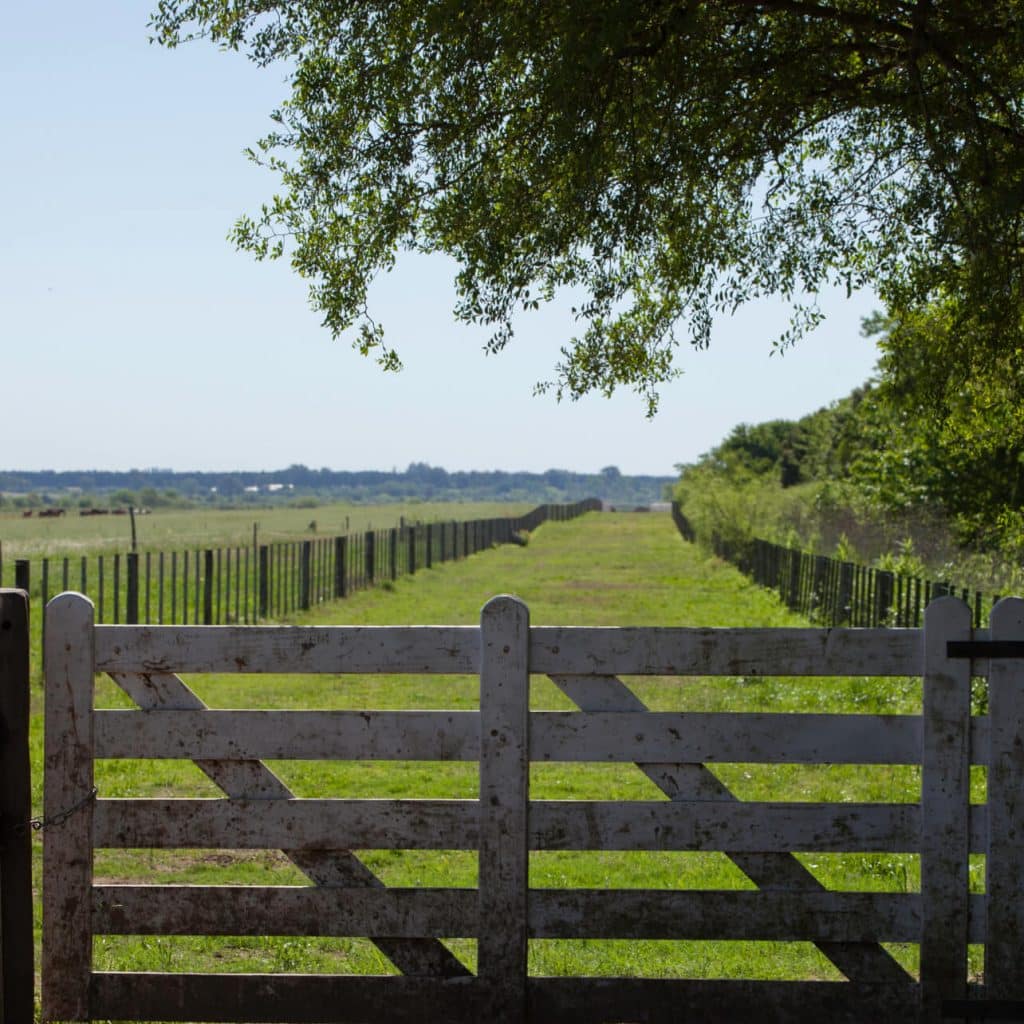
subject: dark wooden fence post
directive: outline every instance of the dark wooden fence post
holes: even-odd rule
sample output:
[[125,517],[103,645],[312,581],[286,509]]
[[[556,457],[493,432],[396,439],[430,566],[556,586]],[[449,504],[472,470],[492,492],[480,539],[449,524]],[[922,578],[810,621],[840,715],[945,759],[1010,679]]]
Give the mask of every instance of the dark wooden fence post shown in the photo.
[[300,567],[300,606],[302,610],[308,610],[311,605],[311,575],[312,553],[312,541],[306,540],[302,543]]
[[852,606],[854,567],[852,563],[844,562],[840,565],[837,607],[837,624],[851,621],[852,615]]
[[120,563],[121,557],[119,553],[113,554],[113,620],[114,624],[120,624]]
[[879,571],[876,575],[876,625],[890,625],[894,600],[895,578],[893,573],[885,571]]
[[259,595],[258,611],[260,619],[267,619],[269,612],[269,550],[267,545],[259,545],[259,577],[258,581]]
[[4,734],[0,746],[0,825],[4,834],[0,849],[0,973],[2,977],[2,1020],[11,1023],[33,1020],[34,984],[33,949],[33,909],[30,829],[31,805],[29,742],[30,643],[28,594],[20,590],[0,589],[0,720]]
[[30,593],[30,563],[28,560],[18,559],[15,563],[15,585],[17,589]]
[[392,527],[389,532],[389,568],[391,581],[393,582],[397,579],[398,571],[398,530]]
[[375,546],[376,536],[373,530],[368,530],[365,534],[365,546],[364,550],[365,558],[365,577],[368,585],[373,584],[375,577]]
[[211,548],[204,551],[203,610],[203,622],[207,625],[213,624],[213,593],[214,571],[214,553]]
[[433,527],[429,522],[426,526],[425,555],[424,564],[427,569],[432,568],[433,560]]
[[[45,609],[50,597],[49,590],[49,560],[43,557],[41,568],[40,593],[40,606]],[[45,642],[45,634],[46,624],[44,615],[42,637]]]
[[339,598],[347,597],[347,537],[335,537],[335,564],[334,597]]
[[137,552],[127,553],[127,587],[126,610],[126,624],[137,624],[139,620],[139,557]]
[[219,625],[222,621],[222,592],[223,548],[217,548],[215,554],[216,562],[214,595],[215,593],[215,604],[213,617],[211,621]]
[[811,621],[823,622],[827,621],[828,610],[826,604],[826,589],[827,567],[828,560],[823,556],[814,556],[813,566],[814,564],[811,598],[813,615]]
[[787,604],[790,609],[798,610],[799,604],[799,586],[801,563],[800,553],[793,549],[789,549],[789,578],[788,585]]
[[410,575],[416,573],[416,529],[415,525],[411,525],[408,529],[408,563],[407,570]]

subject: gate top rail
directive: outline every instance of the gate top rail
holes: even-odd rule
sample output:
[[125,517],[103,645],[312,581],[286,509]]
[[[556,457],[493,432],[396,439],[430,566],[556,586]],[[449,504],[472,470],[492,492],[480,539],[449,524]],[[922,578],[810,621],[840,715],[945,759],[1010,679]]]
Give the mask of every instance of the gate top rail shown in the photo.
[[95,626],[97,671],[152,673],[167,672],[216,673],[336,674],[347,673],[474,674],[479,670],[479,626],[357,626],[327,627],[259,626]]
[[[923,664],[922,629],[838,628],[539,627],[529,628],[529,670],[534,673],[660,675],[899,676],[921,675]],[[147,673],[175,671],[201,673],[346,673],[477,674],[480,666],[480,630],[478,626],[262,626],[256,627],[96,625],[96,670]],[[974,675],[987,674],[987,659],[977,659]],[[977,640],[988,639],[985,631],[976,631]]]

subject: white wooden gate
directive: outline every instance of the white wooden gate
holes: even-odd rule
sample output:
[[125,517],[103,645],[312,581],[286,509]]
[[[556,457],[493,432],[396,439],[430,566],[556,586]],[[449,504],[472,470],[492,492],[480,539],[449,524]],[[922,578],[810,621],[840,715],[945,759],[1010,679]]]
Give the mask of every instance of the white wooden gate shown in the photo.
[[[530,628],[525,605],[505,596],[487,603],[479,627],[184,627],[96,626],[88,599],[64,593],[47,609],[45,799],[47,818],[75,809],[45,836],[43,990],[45,1020],[586,1022],[595,1021],[935,1021],[1000,1008],[1007,1014],[1024,1007],[1022,862],[1024,750],[1024,600],[1006,599],[994,609],[991,630],[972,633],[970,610],[949,597],[930,605],[923,630]],[[528,977],[526,954],[530,938],[812,940],[846,977],[847,982]],[[396,977],[97,972],[92,963],[93,934],[298,934],[370,936],[402,973]],[[621,676],[763,675],[790,676],[923,676],[922,716],[650,712]],[[480,711],[216,711],[207,709],[178,673],[479,673]],[[759,891],[530,889],[529,850],[724,850]],[[297,799],[262,761],[280,758],[479,761],[478,800]],[[706,766],[715,762],[921,765],[922,797],[916,804],[743,802]],[[97,885],[92,878],[93,848],[257,848],[282,850],[312,883],[301,887]],[[191,758],[225,793],[224,799],[92,799],[95,758]],[[531,801],[530,761],[633,762],[668,798],[654,801]],[[921,856],[920,893],[830,892],[793,855],[793,851],[906,852]],[[478,850],[478,889],[386,888],[350,850],[419,848]],[[547,674],[580,710],[529,712],[529,674]],[[93,709],[96,672],[108,673],[138,705],[136,712]],[[920,976],[908,976],[881,943],[920,943]],[[473,975],[439,939],[476,937],[479,965]],[[991,715],[971,718],[971,672],[989,677]],[[967,943],[985,943],[985,985],[967,984]],[[987,806],[970,804],[970,765],[988,765]],[[986,894],[969,894],[968,855],[986,854]]]

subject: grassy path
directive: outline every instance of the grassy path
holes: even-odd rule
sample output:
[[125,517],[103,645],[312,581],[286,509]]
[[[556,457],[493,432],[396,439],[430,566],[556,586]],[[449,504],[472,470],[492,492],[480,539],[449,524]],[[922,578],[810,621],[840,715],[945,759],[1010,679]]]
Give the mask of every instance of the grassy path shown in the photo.
[[730,567],[681,540],[666,515],[595,513],[573,522],[546,524],[535,532],[527,548],[506,546],[462,562],[449,563],[398,581],[393,588],[359,593],[341,606],[332,606],[302,621],[326,624],[339,621],[339,612],[349,623],[475,623],[486,600],[498,593],[514,593],[528,603],[534,625],[780,625],[801,623],[781,605]]
[[[302,616],[302,624],[477,623],[481,606],[496,593],[515,593],[528,603],[533,624],[602,625],[776,626],[805,624],[737,571],[679,539],[666,516],[593,514],[571,523],[548,523],[535,532],[527,548],[506,547],[434,568]],[[547,941],[531,943],[531,973],[611,974],[701,977],[839,978],[832,966],[808,943]],[[173,970],[387,972],[391,967],[370,943],[360,939],[99,937],[94,956],[98,969]],[[652,709],[912,712],[920,707],[917,681],[716,678],[634,680],[634,689]],[[206,677],[188,680],[212,707],[475,708],[478,687],[474,677]],[[748,879],[721,853],[544,853],[531,856],[531,884],[536,887],[751,888]],[[299,796],[473,797],[478,786],[475,764],[274,762],[273,768]],[[718,765],[714,771],[741,799],[917,800],[919,784],[915,769]],[[198,883],[303,884],[303,878],[276,852],[160,851],[98,851],[97,876],[106,880]],[[530,777],[533,796],[550,799],[660,799],[659,790],[631,765],[535,765]],[[101,762],[96,779],[102,796],[218,796],[190,762]],[[475,885],[477,857],[471,852],[376,851],[362,856],[388,885]],[[900,890],[916,887],[916,856],[818,855],[802,859],[824,884],[841,889]],[[533,679],[530,698],[534,708],[569,708],[567,701],[546,679]],[[99,706],[131,706],[108,680],[98,684]],[[472,967],[476,945],[467,939],[448,943]],[[912,968],[914,949],[895,951]]]

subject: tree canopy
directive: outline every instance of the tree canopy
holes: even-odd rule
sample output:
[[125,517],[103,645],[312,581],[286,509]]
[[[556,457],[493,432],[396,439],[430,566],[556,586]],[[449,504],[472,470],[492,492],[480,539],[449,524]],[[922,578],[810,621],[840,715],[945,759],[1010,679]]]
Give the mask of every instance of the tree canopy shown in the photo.
[[162,0],[151,18],[154,38],[169,47],[198,36],[245,52],[259,65],[284,62],[292,91],[273,114],[275,127],[250,153],[280,175],[280,190],[260,211],[237,221],[235,243],[261,258],[285,256],[310,283],[312,301],[334,335],[356,328],[357,346],[393,367],[400,358],[367,303],[368,285],[405,250],[446,253],[457,261],[457,317],[491,326],[490,350],[500,350],[512,336],[514,318],[565,289],[576,298],[577,336],[563,347],[548,386],[569,397],[632,386],[655,408],[658,385],[671,377],[678,331],[699,347],[709,342],[713,317],[760,295],[779,294],[793,302],[791,326],[775,343],[788,345],[821,317],[813,296],[826,286],[873,286],[890,308],[911,314],[937,299],[956,301],[953,334],[994,359],[1021,346],[1024,275],[1021,232],[1024,207],[1024,5],[1018,0],[567,0],[552,4],[502,0]]
[[[875,533],[873,543],[923,535],[938,529],[959,545],[1000,552],[1012,562],[1024,559],[1024,352],[1017,350],[998,358],[952,367],[942,359],[957,342],[950,337],[958,312],[952,301],[932,304],[915,316],[873,317],[865,325],[866,333],[878,335],[881,355],[874,378],[847,397],[798,419],[737,425],[723,441],[693,464],[681,467],[680,494],[710,522],[716,514],[748,528],[774,516],[776,538],[792,525],[806,542],[856,522],[860,532]],[[783,490],[799,484],[798,493],[781,498]]]

